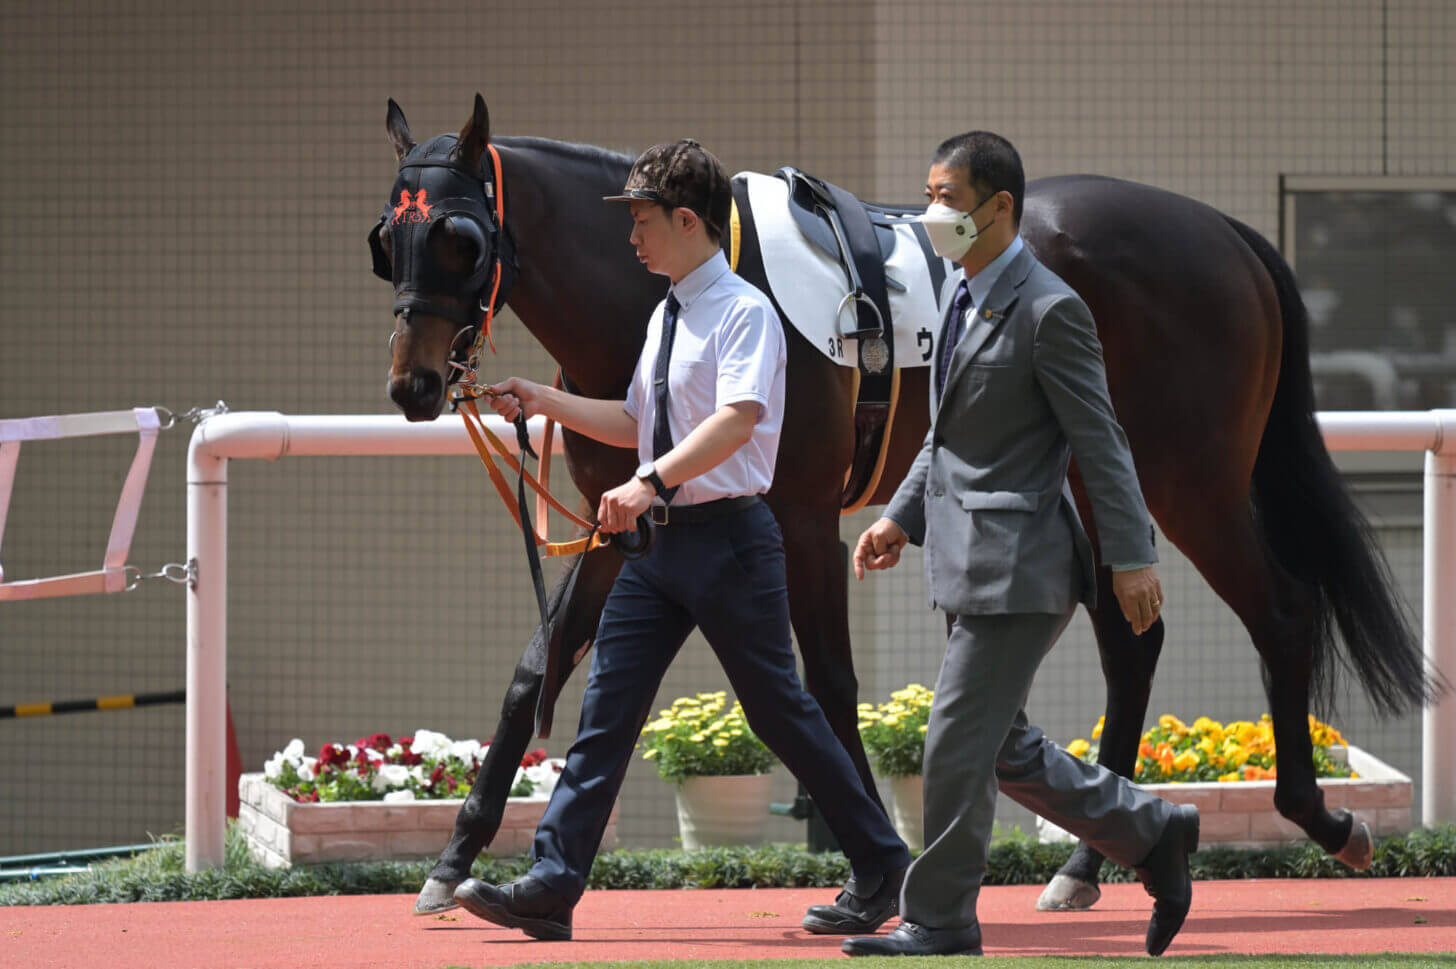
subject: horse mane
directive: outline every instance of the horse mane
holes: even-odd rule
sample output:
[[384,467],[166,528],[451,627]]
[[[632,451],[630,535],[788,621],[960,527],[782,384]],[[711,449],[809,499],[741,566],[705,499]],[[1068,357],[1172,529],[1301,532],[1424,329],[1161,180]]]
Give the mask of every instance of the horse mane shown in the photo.
[[636,157],[593,145],[560,141],[534,136],[510,136],[494,139],[494,143],[502,147],[519,148],[544,154],[570,161],[610,168],[630,169]]

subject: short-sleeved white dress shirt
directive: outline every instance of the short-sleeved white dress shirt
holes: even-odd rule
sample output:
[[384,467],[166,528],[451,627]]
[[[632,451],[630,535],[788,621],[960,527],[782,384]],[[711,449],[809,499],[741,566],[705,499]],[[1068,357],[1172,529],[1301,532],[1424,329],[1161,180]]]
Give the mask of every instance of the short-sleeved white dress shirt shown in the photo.
[[[669,423],[674,444],[680,443],[689,433],[721,407],[746,400],[759,403],[758,420],[749,441],[717,467],[683,483],[673,498],[673,505],[696,504],[712,500],[767,492],[772,481],[783,420],[785,395],[786,345],[781,323],[769,299],[761,291],[732,272],[725,257],[719,252],[671,287],[680,304],[668,371]],[[648,327],[645,344],[623,407],[637,422],[639,461],[652,461],[655,408],[652,379],[662,335],[665,299],[655,310]]]

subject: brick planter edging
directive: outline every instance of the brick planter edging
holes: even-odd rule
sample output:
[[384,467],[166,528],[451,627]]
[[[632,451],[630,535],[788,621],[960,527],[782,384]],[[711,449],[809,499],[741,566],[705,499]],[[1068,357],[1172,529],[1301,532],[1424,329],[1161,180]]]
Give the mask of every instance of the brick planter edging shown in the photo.
[[[1233,782],[1159,783],[1138,786],[1173,803],[1196,805],[1200,813],[1200,843],[1245,848],[1262,848],[1307,838],[1303,830],[1279,814],[1272,801],[1277,781],[1245,781]],[[1367,823],[1375,836],[1405,832],[1412,828],[1412,785],[1411,778],[1353,744],[1348,749],[1348,763],[1360,777],[1354,778],[1321,778],[1316,781],[1324,793],[1326,808],[1345,808]],[[1047,842],[1072,840],[1071,835],[1057,826],[1038,817],[1037,828],[1040,841]]]
[[[244,774],[239,779],[240,808],[238,822],[253,857],[268,868],[336,861],[391,860],[419,860],[437,855],[449,840],[462,799],[385,803],[381,801],[298,803],[268,782],[262,773]],[[493,856],[527,855],[548,797],[508,798],[499,830],[487,849]],[[616,847],[617,809],[615,804],[602,842],[603,851]]]

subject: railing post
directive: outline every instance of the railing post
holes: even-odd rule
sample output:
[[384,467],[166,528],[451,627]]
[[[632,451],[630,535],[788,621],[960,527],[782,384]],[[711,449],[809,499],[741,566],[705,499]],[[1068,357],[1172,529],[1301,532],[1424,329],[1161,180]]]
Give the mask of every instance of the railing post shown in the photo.
[[207,453],[204,421],[194,432],[189,448],[187,491],[187,553],[196,570],[188,587],[186,609],[187,642],[186,689],[185,869],[189,872],[223,867],[226,814],[227,627],[226,622],[227,516],[227,487],[228,459]]
[[[1456,410],[1435,411],[1440,426],[1436,441],[1425,457],[1424,486],[1424,554],[1423,597],[1424,652],[1429,666],[1456,680]],[[1456,696],[1448,694],[1426,708],[1423,714],[1422,773],[1422,816],[1425,827],[1456,822]]]

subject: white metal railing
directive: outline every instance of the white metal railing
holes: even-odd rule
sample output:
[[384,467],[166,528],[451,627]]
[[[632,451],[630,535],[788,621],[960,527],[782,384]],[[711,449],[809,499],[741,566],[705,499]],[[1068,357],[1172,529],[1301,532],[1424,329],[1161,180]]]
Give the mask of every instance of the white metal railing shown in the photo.
[[123,591],[129,585],[127,559],[149,473],[158,432],[162,425],[157,407],[143,407],[127,410],[0,420],[0,540],[3,535],[21,448],[23,442],[127,433],[139,434],[138,446],[119,498],[100,570],[16,581],[4,581],[4,567],[0,565],[0,602]]
[[[235,459],[277,459],[287,456],[392,455],[471,455],[475,453],[461,422],[447,419],[414,424],[392,416],[291,416],[273,412],[238,412],[205,419],[193,433],[188,456],[188,556],[196,565],[187,600],[186,824],[186,868],[190,871],[222,865],[226,798],[226,593],[227,571],[226,493],[228,461]],[[1426,657],[1435,667],[1456,674],[1456,501],[1456,410],[1421,412],[1343,412],[1318,415],[1330,450],[1401,450],[1425,452],[1424,639]],[[1426,824],[1456,821],[1456,697],[1447,697],[1425,711],[1423,725],[1423,811]],[[505,422],[492,416],[487,423],[514,447],[514,436]],[[532,421],[532,443],[539,448],[544,424]]]

